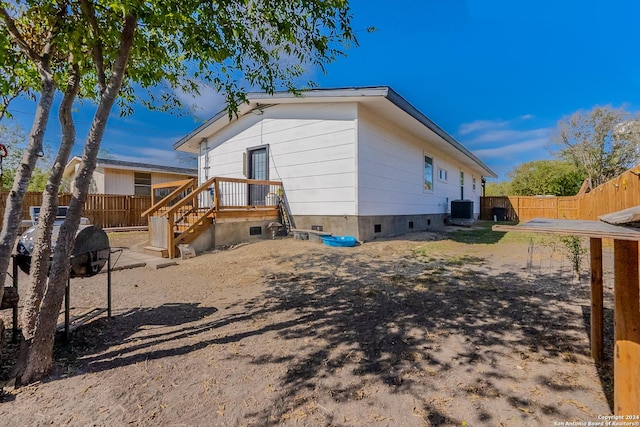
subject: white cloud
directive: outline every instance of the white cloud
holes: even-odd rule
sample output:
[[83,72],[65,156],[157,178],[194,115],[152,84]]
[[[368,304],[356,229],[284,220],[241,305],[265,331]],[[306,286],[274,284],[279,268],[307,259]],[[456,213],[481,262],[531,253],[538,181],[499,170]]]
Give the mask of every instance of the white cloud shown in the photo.
[[458,132],[459,135],[465,135],[473,133],[487,129],[493,129],[505,126],[509,123],[505,121],[478,120],[477,120],[472,122],[462,124],[459,129]]
[[475,150],[474,153],[481,158],[490,159],[519,158],[524,159],[524,157],[530,155],[531,152],[535,152],[539,154],[545,154],[544,149],[548,141],[547,137],[546,138],[530,139],[524,141],[498,147]]
[[212,87],[203,83],[199,85],[199,94],[195,94],[182,91],[178,89],[173,90],[176,96],[182,104],[200,118],[205,119],[209,118],[224,108],[225,108],[226,104],[225,96],[217,91]]
[[462,124],[459,129],[460,142],[474,152],[479,158],[484,160],[499,175],[503,175],[521,163],[536,160],[549,159],[551,155],[546,148],[550,135],[554,128],[539,126],[533,115],[527,114],[508,120],[480,120]]
[[145,147],[131,147],[127,154],[123,154],[114,152],[111,153],[115,159],[123,161],[146,163],[150,164],[159,165],[179,167],[185,167],[184,165],[179,163],[177,157],[177,152],[171,149],[161,149]]
[[535,129],[520,130],[512,129],[487,129],[483,132],[480,132],[468,139],[464,140],[463,144],[469,147],[479,147],[488,145],[495,146],[503,146],[530,140],[545,140],[545,145],[548,140],[550,129],[546,128],[539,128]]

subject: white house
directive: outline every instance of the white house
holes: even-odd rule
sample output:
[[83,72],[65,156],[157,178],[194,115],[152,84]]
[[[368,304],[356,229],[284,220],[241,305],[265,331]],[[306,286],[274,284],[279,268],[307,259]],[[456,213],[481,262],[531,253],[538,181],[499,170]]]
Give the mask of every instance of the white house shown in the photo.
[[[197,169],[163,166],[144,163],[131,162],[109,159],[97,159],[96,168],[92,177],[91,192],[95,194],[136,195],[151,195],[151,185],[197,177]],[[66,166],[62,177],[73,186],[75,176],[81,161],[81,157],[73,157]]]
[[213,176],[281,181],[288,206],[297,228],[318,228],[335,234],[350,234],[362,240],[426,229],[432,225],[443,224],[450,211],[451,201],[464,198],[473,202],[473,213],[478,216],[483,177],[496,177],[495,173],[476,156],[390,88],[382,87],[311,90],[298,97],[290,93],[249,94],[247,104],[241,106],[238,115],[231,120],[224,110],[174,144],[174,149],[198,154],[198,177],[200,184]]

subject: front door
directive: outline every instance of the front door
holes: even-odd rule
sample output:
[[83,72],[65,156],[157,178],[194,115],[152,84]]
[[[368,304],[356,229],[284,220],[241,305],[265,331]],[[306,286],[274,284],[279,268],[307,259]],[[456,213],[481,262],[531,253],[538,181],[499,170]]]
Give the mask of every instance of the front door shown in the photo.
[[[261,147],[259,148],[248,150],[248,178],[254,180],[268,180],[268,151],[267,147]],[[248,187],[248,204],[254,206],[265,205],[265,201],[268,191],[268,185],[262,184],[250,184]]]

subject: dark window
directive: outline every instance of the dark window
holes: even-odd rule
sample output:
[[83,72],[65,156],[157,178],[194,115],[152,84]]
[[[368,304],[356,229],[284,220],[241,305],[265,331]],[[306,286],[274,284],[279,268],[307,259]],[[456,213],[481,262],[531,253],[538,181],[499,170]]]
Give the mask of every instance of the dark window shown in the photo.
[[381,231],[381,224],[375,224],[374,227],[374,232],[376,233],[380,233]]
[[134,172],[134,195],[144,195],[151,196],[151,173]]
[[323,226],[319,225],[312,225],[311,228],[312,230],[317,231],[323,231]]
[[431,219],[427,219],[427,225],[431,225]]
[[414,223],[413,221],[409,221],[408,226],[409,229],[413,229],[414,227]]
[[249,234],[252,235],[261,235],[262,233],[262,227],[258,226],[254,226],[256,227],[250,227],[249,230]]

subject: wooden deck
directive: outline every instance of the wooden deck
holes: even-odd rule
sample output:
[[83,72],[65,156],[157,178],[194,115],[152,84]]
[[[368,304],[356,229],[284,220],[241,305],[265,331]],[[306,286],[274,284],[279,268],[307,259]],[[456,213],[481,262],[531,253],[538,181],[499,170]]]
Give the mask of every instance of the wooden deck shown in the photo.
[[[214,177],[197,187],[193,179],[151,186],[154,205],[141,215],[149,217],[149,231],[151,247],[161,249],[157,252],[164,254],[165,249],[169,258],[173,258],[178,254],[177,245],[188,245],[215,223],[270,220],[278,220],[280,212],[279,200],[282,193],[282,183],[275,181],[269,181]],[[156,197],[156,192],[165,195],[159,201]]]

